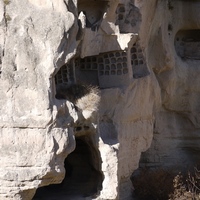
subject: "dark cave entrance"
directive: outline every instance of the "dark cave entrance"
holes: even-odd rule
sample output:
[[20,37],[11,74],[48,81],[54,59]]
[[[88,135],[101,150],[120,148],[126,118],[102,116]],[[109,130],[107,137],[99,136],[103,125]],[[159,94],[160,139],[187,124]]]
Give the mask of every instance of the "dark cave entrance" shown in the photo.
[[85,141],[81,139],[77,139],[76,142],[76,147],[75,151],[70,154],[65,160],[65,164],[66,174],[65,178],[62,183],[64,187],[68,188],[68,191],[72,194],[78,194],[86,196],[89,196],[97,194],[101,189],[102,177],[102,175],[100,171],[98,166],[99,164],[95,158],[97,158],[95,154],[95,150],[92,146],[88,145]]
[[61,184],[56,184],[38,188],[33,200],[45,199],[51,200],[56,199],[66,199],[67,196],[76,196],[83,197],[92,196],[96,196],[102,188],[103,175],[100,169],[101,165],[99,153],[98,151],[91,142],[91,139],[84,136],[76,139],[76,147],[74,151],[70,154],[68,156],[65,160],[65,168],[66,172],[65,177]]

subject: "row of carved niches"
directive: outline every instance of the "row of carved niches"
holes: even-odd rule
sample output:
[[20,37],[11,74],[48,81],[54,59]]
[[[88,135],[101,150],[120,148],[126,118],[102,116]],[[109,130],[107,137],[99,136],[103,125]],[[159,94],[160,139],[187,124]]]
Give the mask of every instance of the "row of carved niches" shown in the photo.
[[89,0],[79,0],[78,3],[78,12],[80,13],[82,11],[86,17],[86,26],[87,28],[91,28],[91,30],[95,31],[99,26],[103,18],[103,16],[107,9],[108,5],[108,1],[100,0],[97,1],[93,0],[87,1]]
[[131,49],[131,62],[133,73],[133,78],[139,78],[144,77],[148,75],[149,75],[149,71],[147,67],[146,62],[144,57],[143,52],[139,44],[139,42],[138,42],[136,43],[135,43]]
[[116,51],[118,52],[113,52],[105,54],[100,55],[98,59],[99,63],[99,76],[120,75],[118,76],[129,73],[128,72],[127,59],[127,53],[123,51]]
[[182,30],[178,31],[175,37],[175,48],[178,56],[179,56],[184,60],[200,60],[200,30],[195,30],[195,29],[193,30]]
[[55,77],[55,83],[58,84],[64,83],[67,84],[72,83],[76,80],[74,80],[74,76],[73,63],[71,62],[68,64],[66,64],[60,68],[60,69],[57,73]]
[[134,33],[138,33],[140,24],[141,22],[141,15],[140,10],[132,3],[127,4],[129,5],[119,4],[116,10],[116,23],[114,24],[118,25],[121,33],[128,33],[132,32]]
[[129,71],[128,68],[127,57],[127,53],[124,51],[115,51],[117,52],[113,52],[103,53],[97,56],[94,56],[86,57],[82,59],[79,58],[75,60],[75,69],[81,69],[79,70],[83,72],[82,73],[94,71],[98,72],[97,73],[99,86],[102,88],[115,87],[123,86],[127,81]]
[[98,72],[99,76],[120,75],[126,74],[128,73],[127,58],[127,53],[124,51],[118,51],[114,52],[104,53],[97,56],[86,57],[82,59],[76,59],[75,64],[75,68],[80,67],[80,70],[98,70]]

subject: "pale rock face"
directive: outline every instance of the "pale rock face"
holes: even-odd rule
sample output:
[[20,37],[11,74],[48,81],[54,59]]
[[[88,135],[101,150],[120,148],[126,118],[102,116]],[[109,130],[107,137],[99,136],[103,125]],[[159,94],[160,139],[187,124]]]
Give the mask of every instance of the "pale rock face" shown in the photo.
[[[2,164],[0,168],[0,180],[1,184],[0,195],[0,199],[32,199],[37,187],[51,183],[55,183],[59,182],[63,179],[65,171],[62,163],[64,159],[75,147],[75,143],[72,128],[62,128],[65,126],[54,127],[54,121],[61,106],[64,110],[62,112],[65,117],[63,123],[68,127],[71,122],[76,118],[74,109],[70,112],[71,104],[58,106],[53,101],[53,86],[51,78],[55,72],[55,68],[70,58],[75,50],[76,46],[73,41],[68,39],[67,33],[73,34],[77,32],[76,28],[70,31],[71,27],[76,25],[74,15],[70,12],[68,12],[65,3],[53,5],[52,2],[50,6],[47,0],[40,8],[40,1],[32,3],[27,1],[0,1],[1,24],[0,33],[1,37],[0,46],[0,61],[1,76],[0,80],[1,84],[0,88],[1,92],[0,124],[1,128],[0,132],[1,136],[0,149],[1,149],[0,158]],[[64,50],[66,47],[70,52],[66,57]],[[66,32],[66,36],[62,35]]]
[[[152,46],[148,49],[149,59],[149,64],[154,70],[161,89],[162,101],[162,106],[157,113],[156,116],[154,132],[154,139],[150,149],[146,152],[144,154],[141,159],[141,165],[154,166],[164,166],[176,169],[180,171],[185,170],[197,165],[200,159],[200,150],[199,141],[200,137],[199,130],[199,99],[200,91],[199,86],[200,80],[198,76],[200,72],[199,64],[200,60],[199,47],[199,41],[200,37],[199,32],[199,2],[195,1],[191,2],[187,1],[169,1],[168,4],[163,5],[162,3],[158,4],[159,9],[155,16],[155,23],[153,28],[152,26],[152,35],[150,41],[152,40]],[[151,47],[155,50],[152,52]]]
[[[13,1],[7,0],[0,0],[0,82],[1,86],[0,109],[0,199],[52,199],[59,194],[59,199],[81,199],[128,200],[132,198],[133,187],[130,180],[131,174],[138,168],[139,163],[147,165],[147,159],[153,166],[158,164],[161,166],[174,165],[174,161],[194,163],[199,159],[199,77],[199,62],[200,58],[199,49],[199,2],[179,1],[142,0],[100,1],[30,0]],[[57,98],[58,92],[56,86],[61,83],[69,86],[78,84],[98,86],[101,91],[97,94],[90,88],[89,92],[67,90],[67,98]],[[69,96],[76,98],[78,94],[78,101],[72,101]],[[62,183],[56,187],[51,185]]]

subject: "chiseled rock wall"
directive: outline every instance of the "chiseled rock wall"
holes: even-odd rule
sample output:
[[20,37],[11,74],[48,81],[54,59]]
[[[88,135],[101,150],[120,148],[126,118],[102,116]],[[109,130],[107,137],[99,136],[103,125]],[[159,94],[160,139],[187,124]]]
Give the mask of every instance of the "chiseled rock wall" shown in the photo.
[[[103,178],[97,199],[131,199],[132,189],[130,178],[132,172],[138,168],[142,152],[141,164],[152,166],[158,165],[162,166],[173,165],[174,161],[188,163],[195,163],[199,158],[199,80],[198,76],[200,55],[199,51],[199,2],[180,1],[142,0],[131,1],[127,0],[116,1],[112,0],[99,2],[57,0],[20,0],[0,0],[0,83],[1,87],[0,108],[0,199],[19,199],[28,200],[33,198],[38,187],[61,182],[65,175],[64,160],[76,148],[76,140],[84,135],[90,138],[90,142],[95,140],[92,147],[97,154],[92,154],[95,159],[93,161],[95,170],[99,167]],[[100,96],[101,100],[98,110],[76,105],[68,100],[55,98],[57,85],[61,83],[71,84],[82,82],[100,87]]]
[[200,104],[199,100],[200,94],[200,90],[199,86],[200,82],[199,76],[200,70],[199,66],[200,62],[200,55],[199,51],[200,39],[199,13],[200,1],[169,1],[166,3],[158,2],[157,10],[152,26],[151,35],[148,48],[149,65],[155,73],[161,89],[162,105],[156,114],[154,132],[154,138],[150,149],[142,155],[141,164],[153,167],[163,166],[176,169],[180,171],[186,170],[199,164],[200,156],[200,147],[199,114]]

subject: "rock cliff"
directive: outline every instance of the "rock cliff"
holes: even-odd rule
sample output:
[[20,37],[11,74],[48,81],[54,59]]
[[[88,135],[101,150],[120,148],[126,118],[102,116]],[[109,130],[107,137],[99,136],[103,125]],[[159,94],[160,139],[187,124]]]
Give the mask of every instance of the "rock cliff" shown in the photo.
[[139,164],[150,166],[177,166],[181,169],[194,164],[200,160],[199,104],[200,91],[199,87],[200,83],[198,76],[200,72],[200,34],[199,15],[200,1],[174,0],[153,0],[149,1],[139,0],[102,0],[96,1],[76,0],[0,0],[0,106],[0,186],[0,199],[21,199],[25,200],[38,199],[76,199],[127,200],[132,199],[133,188],[130,179],[132,173],[138,168]]

